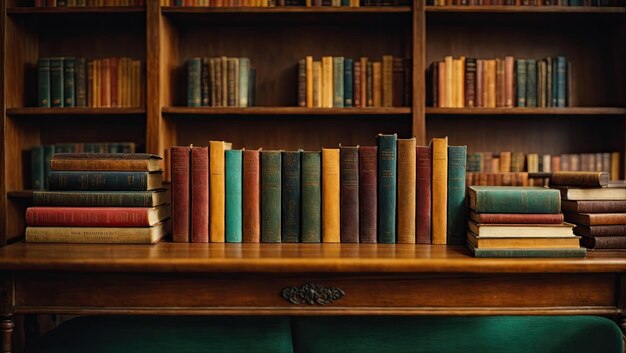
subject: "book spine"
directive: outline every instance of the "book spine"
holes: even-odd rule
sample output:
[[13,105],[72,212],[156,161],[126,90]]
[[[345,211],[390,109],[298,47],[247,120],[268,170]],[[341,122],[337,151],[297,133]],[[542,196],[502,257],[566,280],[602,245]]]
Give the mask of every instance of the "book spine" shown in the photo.
[[417,146],[416,151],[417,177],[416,204],[416,243],[421,244],[431,244],[431,177],[432,173],[431,156],[431,148],[427,146]]
[[537,191],[520,189],[515,191],[507,190],[482,190],[476,191],[475,204],[472,204],[474,211],[480,213],[548,213],[553,214],[560,213],[560,190],[548,189]]
[[219,63],[219,58],[209,58],[210,74],[210,90],[211,94],[210,101],[210,106],[215,107],[220,106],[221,102],[221,91],[218,85],[221,80],[221,76],[219,76],[219,73],[221,66]]
[[321,62],[317,61],[313,61],[313,99],[312,106],[316,108],[322,107],[322,69]]
[[496,107],[506,107],[505,88],[505,60],[498,58],[496,60]]
[[171,163],[171,177],[172,184],[171,188],[172,208],[172,220],[173,242],[190,242],[190,187],[189,183],[190,179],[190,147],[175,146],[170,149]]
[[366,72],[366,107],[370,107],[374,106],[374,87],[373,62],[369,62],[367,63]]
[[139,172],[113,172],[59,171],[51,171],[49,175],[49,185],[51,190],[116,190],[139,191],[145,191],[147,187],[148,177],[149,173]]
[[393,106],[393,57],[389,55],[383,56],[382,69],[382,107],[389,107]]
[[379,134],[378,137],[378,225],[378,243],[396,243],[396,210],[397,172],[397,134],[387,135]]
[[496,60],[486,60],[487,67],[486,65],[487,71],[486,78],[487,78],[486,82],[487,94],[487,102],[486,106],[490,108],[495,108],[496,106]]
[[255,69],[251,67],[249,73],[248,84],[249,82],[249,87],[248,94],[249,92],[248,101],[248,106],[252,107],[256,105],[256,69]]
[[558,73],[557,58],[551,58],[552,76],[552,86],[551,90],[552,98],[552,107],[558,107],[558,80],[559,76]]
[[298,101],[297,103],[299,107],[306,107],[306,93],[307,89],[306,85],[307,81],[306,72],[306,59],[302,59],[298,61]]
[[359,203],[360,243],[377,243],[377,179],[378,157],[378,150],[377,146],[361,146],[359,149]]
[[404,59],[400,58],[393,58],[393,62],[392,85],[392,106],[396,107],[409,106],[409,104],[405,104],[405,91],[405,74]]
[[618,152],[612,152],[610,156],[610,179],[613,180],[619,180],[620,178],[620,153]]
[[281,151],[261,151],[261,241],[266,242],[281,243]]
[[593,214],[581,214],[565,213],[565,221],[572,223],[583,225],[591,226],[606,225],[619,225],[626,224],[626,214],[622,213]]
[[111,107],[119,107],[126,106],[125,102],[123,101],[125,92],[121,89],[121,85],[123,78],[121,77],[119,68],[121,64],[120,58],[111,58],[109,63],[110,65],[110,93]]
[[465,80],[464,75],[465,61],[465,57],[462,57],[453,61],[455,66],[454,71],[455,76],[454,79],[454,106],[461,109],[464,105],[464,86]]
[[567,63],[565,57],[560,56],[556,58],[557,66],[557,107],[565,107],[567,99]]
[[608,173],[598,172],[581,172],[577,173],[569,172],[554,172],[550,179],[550,185],[559,186],[597,187],[607,187],[609,180]]
[[202,58],[191,58],[188,63],[188,77],[187,100],[187,105],[191,107],[196,107],[201,106],[201,74]]
[[527,69],[526,60],[522,59],[518,59],[520,60],[516,60],[516,73],[517,91],[516,89],[517,95],[517,107],[526,107],[526,81],[527,77],[526,70]]
[[221,100],[221,105],[219,106],[225,107],[229,106],[229,87],[230,79],[229,74],[232,72],[229,72],[229,58],[223,55],[220,59],[220,69],[221,77],[220,84],[221,94],[220,92]]
[[154,243],[151,235],[145,232],[138,232],[137,228],[107,227],[27,227],[25,234],[25,241],[35,243],[114,243],[137,244],[150,244]]
[[281,193],[281,240],[285,243],[296,243],[300,241],[300,229],[301,221],[300,216],[301,194],[301,151],[290,151],[288,152],[282,152],[282,170]]
[[354,81],[353,79],[354,75],[353,60],[346,58],[344,61],[344,107],[352,107],[354,98],[354,88],[353,90]]
[[444,61],[437,62],[437,87],[438,91],[436,97],[437,95],[437,107],[446,107],[447,102],[446,91],[447,74],[446,70],[446,66]]
[[259,207],[260,197],[260,159],[259,150],[244,150],[243,153],[243,242],[250,243],[260,243],[261,230],[260,228],[261,222],[261,212]]
[[200,83],[201,99],[201,106],[210,106],[210,63],[208,58],[201,58],[201,79]]
[[322,240],[326,243],[340,243],[340,153],[339,149],[331,149],[323,148],[322,151]]
[[475,257],[486,258],[542,258],[558,258],[579,257],[583,257],[587,254],[585,248],[561,249],[481,249],[470,247]]
[[582,237],[580,241],[581,245],[587,248],[592,249],[626,249],[626,237],[622,236],[605,236],[603,237]]
[[322,58],[322,108],[333,108],[333,86],[334,82],[333,77],[333,58],[327,56]]
[[358,147],[352,147],[340,146],[340,231],[342,243],[359,243],[359,170]]
[[190,152],[191,154],[191,179],[190,183],[191,193],[191,242],[206,243],[209,241],[209,229],[208,225],[209,215],[209,177],[208,172],[209,168],[208,151],[208,147],[192,147]]
[[243,160],[242,150],[225,150],[225,193],[226,197],[225,210],[225,242],[240,243],[243,239],[243,196],[242,192],[243,186],[242,176]]
[[564,220],[563,214],[505,214],[485,213],[481,213],[479,216],[478,222],[482,224],[561,224]]
[[313,107],[313,86],[314,82],[313,71],[313,60],[312,56],[308,56],[305,58],[306,68],[305,66],[306,76],[306,107]]
[[225,150],[229,149],[224,141],[209,141],[209,189],[209,230],[210,242],[225,242]]
[[[152,192],[92,192],[86,193],[67,191],[68,192],[42,191],[33,193],[33,205],[38,206],[61,206],[106,207],[153,207]],[[172,196],[175,190],[172,188]],[[174,211],[171,212],[174,216]]]
[[321,152],[303,152],[301,164],[302,174],[301,188],[302,206],[302,217],[301,221],[302,231],[302,242],[308,242],[317,243],[321,242],[322,237],[321,222]]
[[466,162],[467,150],[467,146],[448,146],[448,172],[447,229],[447,244],[463,244],[466,236],[466,228],[465,230],[466,221],[465,194],[466,196],[465,185]]
[[63,107],[64,97],[64,77],[63,79],[64,67],[63,58],[50,58],[50,107]]
[[27,226],[75,227],[147,227],[151,226],[148,216],[149,209],[145,208],[99,208],[91,207],[87,208],[69,207],[29,207],[26,212],[26,222]]
[[75,72],[76,102],[76,107],[87,107],[87,85],[86,62],[85,58],[76,58],[75,67]]
[[361,75],[362,67],[360,61],[355,61],[353,65],[353,94],[354,98],[353,105],[356,107],[362,107],[362,82]]
[[125,160],[97,159],[64,159],[54,158],[50,160],[50,169],[58,171],[81,171],[79,170],[90,171],[148,171],[148,160]]
[[514,97],[515,87],[514,74],[515,62],[514,57],[510,56],[505,57],[504,70],[505,70],[504,75],[504,81],[505,103],[505,107],[514,107],[515,95]]
[[432,244],[446,244],[447,238],[446,234],[447,218],[447,190],[448,168],[448,142],[447,138],[436,138],[431,141],[432,157],[432,221],[431,225],[432,235]]
[[574,233],[577,235],[590,237],[603,236],[618,236],[626,234],[626,225],[621,224],[619,225],[594,225],[590,226],[584,225],[577,225],[574,229]]
[[372,79],[373,83],[372,87],[373,107],[381,107],[382,105],[383,92],[382,91],[383,87],[382,76],[383,76],[382,71],[382,64],[379,62],[374,62],[372,65]]
[[472,58],[467,58],[465,62],[465,107],[475,107],[476,99],[476,59]]
[[237,58],[228,58],[227,61],[227,106],[232,107],[237,107],[238,96],[237,91],[238,85],[237,76],[239,67]]
[[334,57],[333,60],[333,107],[344,107],[344,57]]
[[454,61],[451,55],[444,58],[445,68],[444,70],[445,74],[445,91],[443,96],[445,97],[445,107],[454,107],[453,90],[454,92],[454,64],[453,66]]
[[528,59],[526,62],[526,107],[537,107],[537,91],[536,87],[537,81],[537,69],[536,60]]
[[43,146],[36,146],[30,149],[31,171],[31,188],[34,190],[40,190],[44,189],[44,187],[46,175],[44,175],[44,150]]
[[[484,60],[478,59],[476,66],[477,67],[476,74],[476,107],[484,107],[483,97],[484,89],[483,85],[484,81]],[[440,80],[441,83],[441,77]]]
[[397,144],[397,195],[401,195],[397,199],[397,243],[416,243],[416,175],[417,171],[416,162],[416,138],[409,139],[398,139]]
[[50,97],[50,59],[46,58],[39,58],[38,61],[38,106],[46,108],[46,107],[50,107],[51,102]]
[[49,188],[48,183],[48,179],[47,177],[50,171],[51,171],[50,164],[52,157],[55,152],[55,146],[53,145],[44,145],[43,148],[43,155],[44,159],[43,170],[44,171],[43,178],[43,186],[44,190]]
[[360,96],[361,100],[361,107],[367,107],[368,93],[367,81],[368,71],[368,57],[361,57],[359,61],[360,61],[361,76],[360,78],[361,90]]
[[110,58],[106,58],[101,60],[100,82],[100,107],[111,107],[111,85],[110,76],[111,72],[110,67]]

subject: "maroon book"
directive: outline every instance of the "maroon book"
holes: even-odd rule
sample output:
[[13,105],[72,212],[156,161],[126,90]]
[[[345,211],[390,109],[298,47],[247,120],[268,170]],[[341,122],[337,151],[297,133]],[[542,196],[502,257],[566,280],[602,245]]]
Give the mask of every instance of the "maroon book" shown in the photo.
[[353,103],[354,107],[361,107],[361,91],[362,87],[361,76],[361,70],[362,70],[360,61],[356,61],[355,60],[353,69],[354,71],[353,75],[354,77],[354,85],[353,89],[354,101]]
[[260,158],[259,150],[244,150],[243,153],[243,242],[252,243],[259,243],[261,234],[260,226],[261,222],[259,202],[260,202]]
[[421,244],[431,244],[431,171],[432,167],[431,160],[431,148],[428,146],[417,146],[416,153],[417,182],[416,191],[416,243]]
[[160,209],[153,208],[133,207],[58,207],[29,207],[26,212],[26,225],[31,226],[60,227],[149,227],[158,223],[169,216],[168,206],[164,206]]
[[359,147],[354,147],[340,146],[340,238],[342,243],[359,243]]
[[392,106],[397,107],[403,106],[404,94],[403,95],[404,87],[404,59],[395,57],[397,58],[393,58],[393,62],[392,69],[393,67],[392,82]]
[[209,220],[209,184],[208,165],[209,161],[208,152],[208,147],[194,147],[191,148],[191,238],[191,242],[198,243],[208,243],[209,239],[208,218]]
[[171,180],[172,220],[173,242],[190,242],[190,187],[189,183],[190,175],[190,147],[184,146],[175,146],[171,148]]
[[564,222],[564,218],[563,214],[488,214],[484,213],[480,214],[472,211],[470,217],[474,222],[484,224],[560,224]]
[[377,146],[361,146],[359,149],[359,209],[360,243],[377,243],[377,162],[378,150]]

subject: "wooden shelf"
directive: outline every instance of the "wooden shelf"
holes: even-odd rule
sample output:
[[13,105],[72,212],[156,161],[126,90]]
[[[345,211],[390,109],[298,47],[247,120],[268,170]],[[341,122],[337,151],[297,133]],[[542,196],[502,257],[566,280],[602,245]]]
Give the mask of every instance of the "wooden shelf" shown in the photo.
[[8,191],[7,193],[7,197],[10,198],[32,198],[33,196],[33,190],[18,190],[14,191]]
[[286,14],[300,14],[304,13],[319,14],[354,14],[365,13],[369,14],[376,13],[384,14],[401,13],[411,13],[412,9],[410,6],[380,7],[375,7],[371,6],[365,7],[304,7],[300,6],[278,7],[186,7],[168,6],[162,8],[162,13],[166,14],[171,13],[206,14],[220,14],[227,13],[250,14],[269,14],[273,13]]
[[536,13],[559,14],[565,14],[569,13],[576,14],[626,14],[626,8],[622,7],[585,7],[563,6],[426,6],[426,13],[433,13],[492,13],[496,14],[500,13]]
[[7,15],[42,15],[65,14],[104,14],[127,13],[145,13],[145,7],[123,7],[56,7],[52,8],[34,7],[23,7],[7,8]]
[[450,108],[426,107],[426,114],[431,115],[524,115],[535,116],[554,115],[559,116],[582,115],[601,115],[623,117],[626,112],[626,108],[600,107],[578,107],[556,108],[474,108]]
[[74,116],[79,115],[136,115],[145,114],[146,110],[143,108],[78,108],[80,107],[72,108],[48,108],[27,107],[23,108],[7,108],[7,115],[14,116],[36,116],[59,115],[65,116],[70,115]]
[[411,114],[411,107],[377,108],[314,108],[292,107],[251,107],[247,108],[225,107],[164,107],[161,113],[171,115],[249,115],[277,115],[286,116],[290,115],[311,116],[332,116],[336,115],[341,116],[407,116]]

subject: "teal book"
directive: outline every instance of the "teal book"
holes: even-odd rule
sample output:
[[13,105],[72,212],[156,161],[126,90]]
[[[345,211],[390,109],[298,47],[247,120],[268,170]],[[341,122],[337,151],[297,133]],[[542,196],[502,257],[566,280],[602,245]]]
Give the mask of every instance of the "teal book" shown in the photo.
[[526,107],[526,78],[527,80],[526,69],[527,69],[526,60],[522,59],[518,59],[520,60],[516,60],[516,74],[517,90],[516,88],[517,96],[517,107]]
[[344,57],[333,57],[333,107],[344,107]]
[[198,57],[189,59],[188,64],[188,76],[187,99],[187,105],[190,107],[197,107],[201,106],[201,75],[202,59]]
[[50,107],[63,107],[64,95],[64,81],[63,77],[64,71],[63,57],[56,57],[54,58],[50,58]]
[[242,150],[225,150],[225,194],[226,198],[225,203],[225,241],[236,243],[242,242],[243,234],[243,214],[242,171],[243,160],[242,159]]
[[582,257],[586,257],[586,249],[582,247],[580,248],[545,249],[483,249],[475,248],[470,245],[468,246],[474,257],[487,258],[559,258]]
[[557,58],[552,58],[552,107],[557,107],[558,105],[558,77]]
[[344,61],[344,107],[353,107],[353,85],[354,81],[353,64],[353,59],[346,58]]
[[556,58],[557,72],[557,107],[565,107],[567,99],[567,62],[564,56],[559,56]]
[[50,99],[50,59],[46,58],[39,58],[38,61],[38,106],[46,108],[46,107],[50,107],[51,102]]
[[162,188],[162,184],[161,173],[135,172],[123,172],[117,171],[113,172],[95,171],[51,171],[49,174],[49,188],[52,190],[91,190],[114,191],[148,191]]
[[396,243],[396,213],[397,199],[396,195],[397,185],[397,134],[386,135],[378,134],[378,243]]
[[526,62],[526,107],[537,107],[537,64],[536,60],[532,59],[527,59]]
[[448,190],[447,213],[447,244],[464,244],[466,237],[466,215],[465,194],[466,196],[465,184],[467,151],[467,146],[448,146]]
[[250,66],[250,62],[249,58],[243,57],[239,59],[239,107],[249,107],[249,86]]
[[68,57],[63,59],[64,70],[63,75],[64,85],[63,90],[64,94],[64,98],[63,107],[75,107],[75,64],[76,60],[72,57]]
[[282,155],[281,207],[281,238],[283,243],[296,243],[300,241],[300,222],[301,188],[301,151],[284,151]]
[[261,151],[261,242],[266,242],[281,243],[281,151]]
[[318,150],[314,152],[303,152],[301,156],[301,216],[301,242],[320,243],[322,238],[321,233],[321,154]]
[[534,214],[551,214],[560,213],[560,191],[556,189],[550,189],[542,187],[491,186],[470,186],[468,189],[469,207],[477,213],[511,213]]
[[87,107],[87,91],[86,84],[87,86],[86,58],[76,58],[75,67],[75,105],[78,107]]
[[53,145],[44,145],[43,147],[44,163],[43,167],[44,171],[44,189],[48,189],[48,176],[51,170],[50,167],[50,161],[52,157],[52,156],[55,152],[55,146]]
[[44,170],[44,149],[42,145],[31,148],[30,152],[31,162],[31,188],[34,190],[40,190],[44,189],[44,180],[46,176]]

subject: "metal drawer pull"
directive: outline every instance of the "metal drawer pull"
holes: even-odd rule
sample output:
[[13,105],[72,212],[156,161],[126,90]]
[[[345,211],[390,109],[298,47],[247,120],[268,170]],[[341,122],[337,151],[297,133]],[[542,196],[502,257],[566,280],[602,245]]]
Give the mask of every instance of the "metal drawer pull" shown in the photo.
[[338,288],[332,287],[326,288],[318,284],[310,282],[299,287],[290,287],[283,289],[281,294],[283,298],[293,304],[324,305],[326,305],[345,296],[345,292]]

